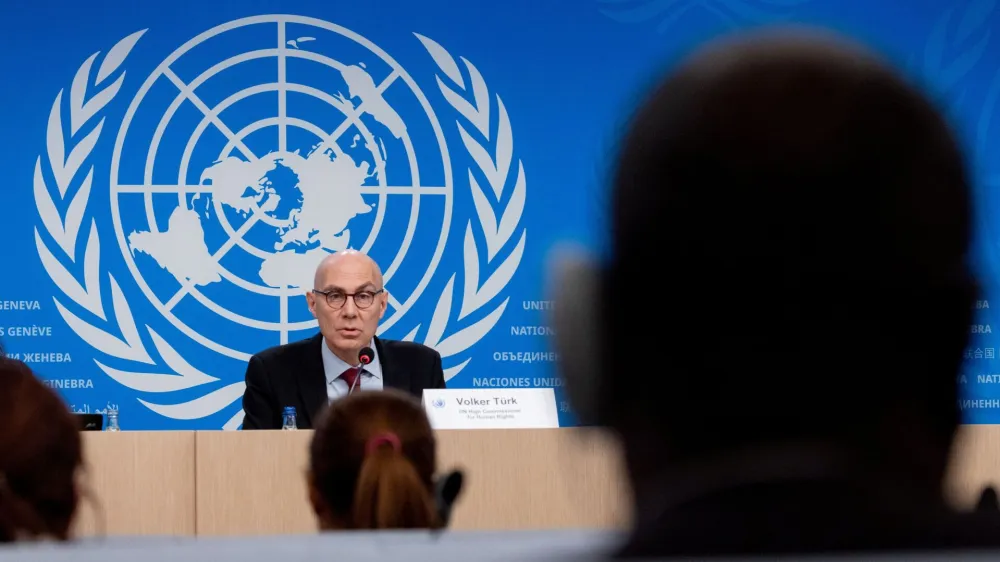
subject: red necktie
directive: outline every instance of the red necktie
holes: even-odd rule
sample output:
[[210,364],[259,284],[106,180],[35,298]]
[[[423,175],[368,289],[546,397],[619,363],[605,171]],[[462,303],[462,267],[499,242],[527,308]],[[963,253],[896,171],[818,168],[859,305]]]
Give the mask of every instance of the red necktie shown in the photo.
[[355,383],[360,373],[360,369],[353,367],[344,371],[340,376],[348,385],[349,394],[354,387],[355,389]]

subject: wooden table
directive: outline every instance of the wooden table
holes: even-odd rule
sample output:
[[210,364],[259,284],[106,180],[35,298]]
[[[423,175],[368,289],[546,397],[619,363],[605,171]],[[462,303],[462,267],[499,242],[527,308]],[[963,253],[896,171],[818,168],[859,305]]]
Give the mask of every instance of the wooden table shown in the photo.
[[[106,515],[108,535],[146,535],[153,534],[218,536],[313,533],[317,527],[306,496],[305,474],[312,431],[211,431],[207,432],[89,432],[84,434],[89,482]],[[625,523],[630,499],[617,460],[616,446],[609,439],[578,429],[500,430],[438,431],[439,470],[459,468],[465,472],[465,487],[453,513],[452,528],[485,530],[524,529],[611,528]],[[77,531],[83,536],[98,533],[98,515],[85,501]]]
[[87,491],[78,514],[77,533],[83,535],[99,534],[102,526],[106,535],[170,535],[191,536],[196,533],[195,456],[195,432],[124,432],[118,433],[84,432],[84,450],[86,469],[81,481]]
[[[106,520],[106,535],[136,535],[221,536],[313,533],[317,527],[306,497],[305,475],[310,431],[208,432],[158,432],[84,433],[88,470],[86,478],[105,515],[99,518],[90,501],[83,502],[77,533],[89,536],[99,531],[97,521]],[[452,529],[507,530],[623,527],[628,524],[630,492],[623,479],[615,442],[584,429],[496,430],[438,431],[440,470],[456,467],[465,470],[466,486],[453,514]],[[960,435],[946,491],[957,506],[973,506],[983,485],[1000,485],[1000,426],[965,426]]]

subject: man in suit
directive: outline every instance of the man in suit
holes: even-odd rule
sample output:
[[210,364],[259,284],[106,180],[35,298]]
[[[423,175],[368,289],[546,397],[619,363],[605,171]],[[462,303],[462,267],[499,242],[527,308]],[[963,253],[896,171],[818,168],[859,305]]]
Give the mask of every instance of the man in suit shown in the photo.
[[[663,80],[633,117],[617,163],[609,229],[612,237],[607,260],[585,275],[568,276],[561,289],[597,311],[594,323],[563,321],[555,330],[594,325],[560,355],[570,358],[587,353],[594,342],[607,348],[592,357],[593,372],[583,360],[563,367],[593,384],[577,387],[582,407],[619,436],[635,500],[634,530],[618,554],[626,558],[994,547],[1000,545],[1000,527],[996,513],[957,513],[944,498],[943,485],[960,416],[957,377],[968,342],[978,284],[968,261],[972,226],[971,189],[961,150],[941,112],[886,64],[857,45],[825,36],[791,32],[728,39],[699,51]],[[633,347],[639,333],[648,352],[622,383],[622,351]],[[644,283],[656,267],[670,272]]]
[[[387,297],[380,268],[369,256],[356,251],[344,251],[329,255],[316,269],[314,289],[306,295],[310,311],[319,323],[320,333],[309,339],[267,349],[251,357],[246,370],[246,388],[243,399],[244,418],[243,429],[281,429],[284,407],[295,407],[298,428],[311,429],[321,411],[330,401],[360,390],[401,389],[419,398],[424,388],[445,388],[441,357],[435,350],[416,343],[386,340],[374,336],[386,309]],[[369,346],[375,351],[375,358],[359,371],[359,350]]]

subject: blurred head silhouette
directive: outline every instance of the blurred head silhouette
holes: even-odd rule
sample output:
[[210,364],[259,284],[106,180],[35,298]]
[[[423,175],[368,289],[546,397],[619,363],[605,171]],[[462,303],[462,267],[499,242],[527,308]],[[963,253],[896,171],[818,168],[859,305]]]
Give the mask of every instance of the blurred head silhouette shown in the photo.
[[311,444],[309,477],[310,499],[322,530],[396,529],[438,529],[446,526],[448,513],[460,490],[460,483],[453,474],[439,482],[435,481],[436,461],[436,441],[429,422],[419,402],[409,395],[395,390],[357,392],[332,403],[324,412],[322,420],[318,425]]
[[77,423],[59,397],[37,379],[28,366],[17,360],[0,358],[0,542],[39,538],[69,539],[80,496],[77,481],[78,472],[82,465],[81,441]]
[[[595,269],[595,298],[566,306],[596,310],[590,322],[568,322],[558,329],[594,331],[560,356],[597,357],[598,373],[577,377],[598,418],[622,435],[630,472],[635,480],[654,478],[666,467],[708,462],[741,473],[740,463],[725,460],[741,453],[748,459],[764,448],[821,444],[862,462],[925,499],[937,502],[958,416],[956,378],[967,341],[977,287],[966,261],[970,240],[970,192],[962,155],[945,121],[926,98],[865,49],[829,34],[799,29],[759,31],[709,44],[685,60],[657,84],[629,121],[616,167],[611,204],[609,257]],[[643,366],[622,383],[620,357],[610,351],[634,346],[637,336],[645,347]]]

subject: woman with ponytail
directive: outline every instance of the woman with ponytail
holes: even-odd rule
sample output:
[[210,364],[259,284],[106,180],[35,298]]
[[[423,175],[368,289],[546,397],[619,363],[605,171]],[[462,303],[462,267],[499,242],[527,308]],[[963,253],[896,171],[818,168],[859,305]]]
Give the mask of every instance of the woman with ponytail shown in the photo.
[[0,357],[0,543],[45,538],[68,540],[80,496],[77,484],[77,474],[82,464],[82,450],[78,424],[58,395],[40,382],[28,366],[17,360]]
[[359,392],[334,402],[327,408],[316,428],[311,445],[309,479],[310,500],[322,530],[437,529],[445,526],[440,503],[435,494],[436,444],[430,424],[419,402],[406,393],[388,390]]

